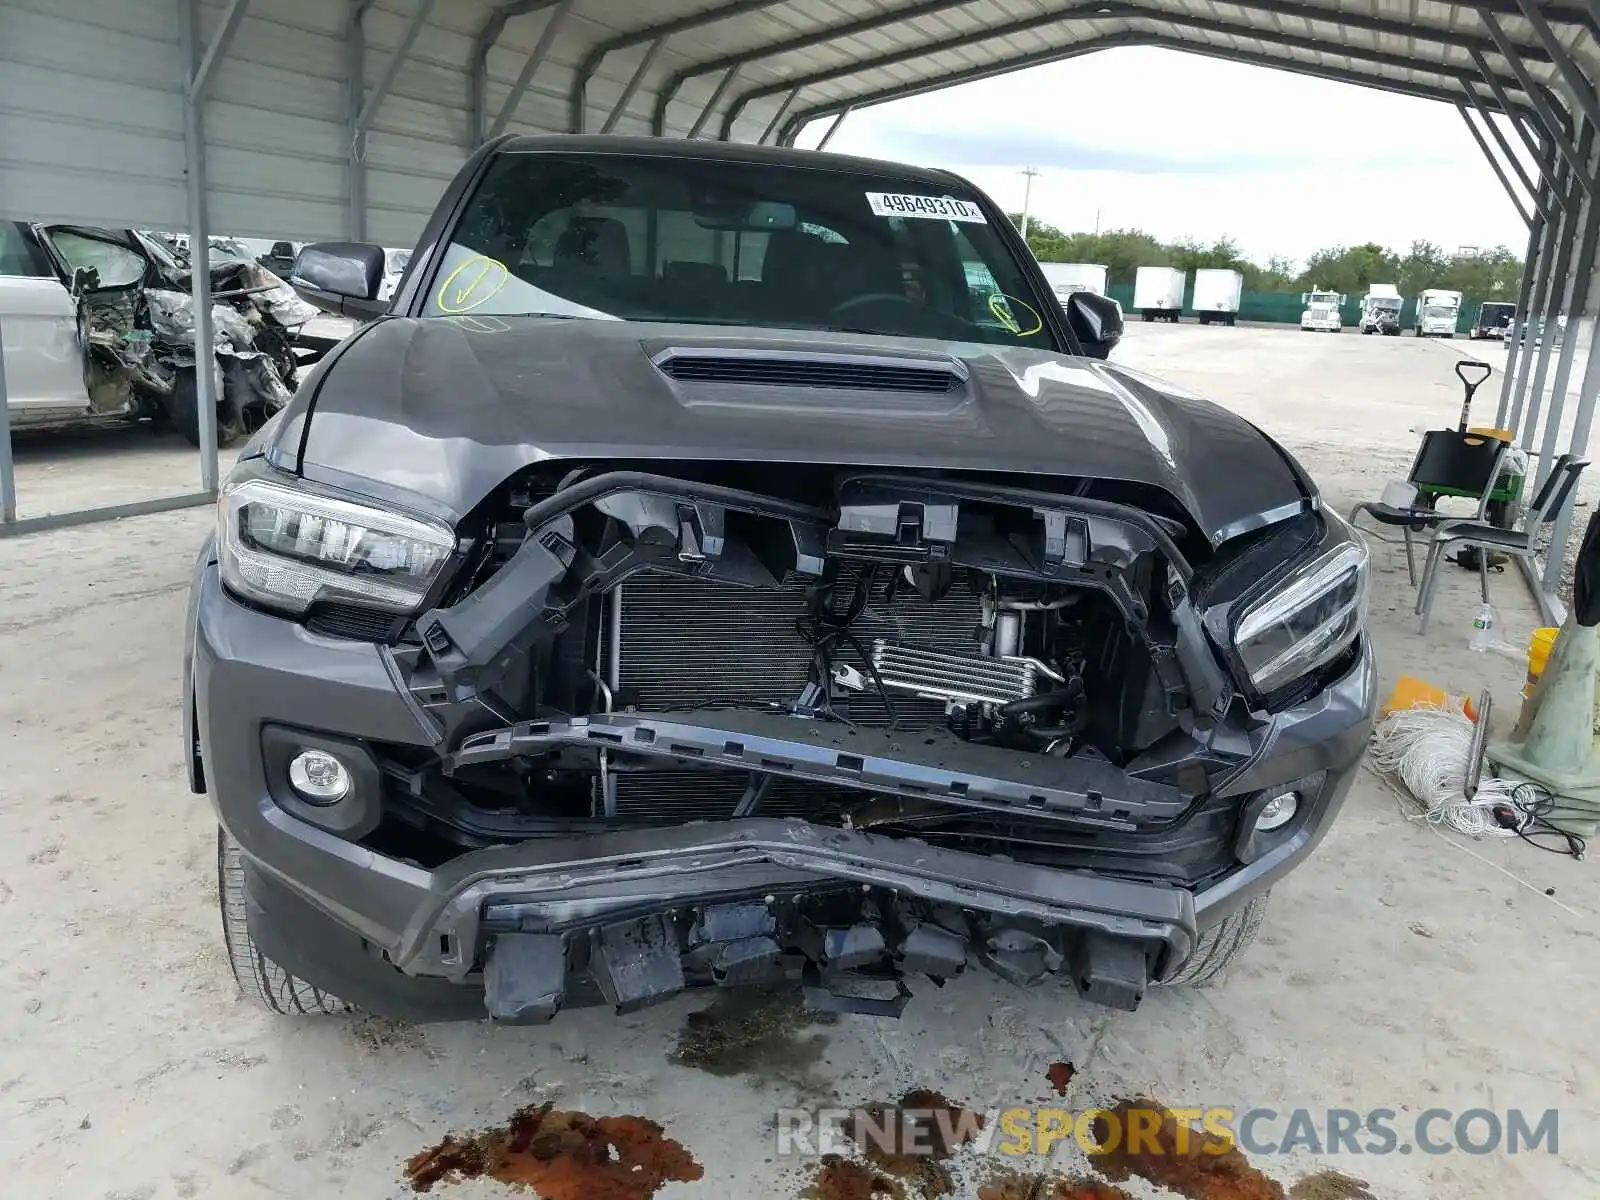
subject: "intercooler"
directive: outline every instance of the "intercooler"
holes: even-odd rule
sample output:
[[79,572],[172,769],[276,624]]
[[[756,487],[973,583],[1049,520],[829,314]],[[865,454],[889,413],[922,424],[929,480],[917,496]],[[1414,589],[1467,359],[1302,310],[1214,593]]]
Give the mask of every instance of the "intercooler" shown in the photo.
[[[628,578],[622,589],[620,693],[643,711],[796,703],[812,674],[813,647],[797,628],[808,612],[804,585],[764,590],[647,571]],[[981,599],[963,578],[943,598],[929,603],[907,584],[886,600],[882,584],[848,631],[868,655],[878,639],[968,656],[977,653]],[[743,772],[672,770],[624,773],[616,780],[619,815],[688,818],[728,817],[744,793],[749,779]],[[774,779],[761,796],[762,814],[820,816],[863,798],[859,791]],[[945,724],[944,702],[896,694],[893,704],[898,727],[911,731]],[[869,693],[837,693],[833,707],[840,717],[864,726],[882,726],[888,719],[882,698]],[[833,661],[867,671],[855,648],[846,642],[834,652]]]

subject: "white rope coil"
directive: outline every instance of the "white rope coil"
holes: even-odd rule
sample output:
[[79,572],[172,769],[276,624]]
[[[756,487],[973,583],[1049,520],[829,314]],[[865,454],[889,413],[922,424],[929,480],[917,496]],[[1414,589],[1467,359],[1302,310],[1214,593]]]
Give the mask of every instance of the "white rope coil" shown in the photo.
[[1474,797],[1468,801],[1463,793],[1475,723],[1464,713],[1464,701],[1454,697],[1441,706],[1422,706],[1394,711],[1376,726],[1368,753],[1377,769],[1398,778],[1423,806],[1428,820],[1471,836],[1517,836],[1496,821],[1491,811],[1495,805],[1513,805],[1515,783],[1486,775],[1480,778]]

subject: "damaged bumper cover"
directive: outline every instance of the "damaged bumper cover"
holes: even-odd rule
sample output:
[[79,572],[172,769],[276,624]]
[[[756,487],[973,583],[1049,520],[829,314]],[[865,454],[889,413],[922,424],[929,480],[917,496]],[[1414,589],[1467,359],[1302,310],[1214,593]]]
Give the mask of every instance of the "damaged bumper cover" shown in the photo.
[[[1370,652],[1322,694],[1275,716],[1224,793],[1241,796],[1319,771],[1328,777],[1301,829],[1199,890],[932,846],[914,839],[771,818],[563,835],[462,854],[432,869],[315,826],[275,802],[262,754],[264,723],[336,732],[341,739],[439,751],[436,733],[378,646],[327,639],[226,597],[210,554],[203,553],[191,598],[187,714],[193,785],[209,792],[223,826],[244,851],[251,928],[264,954],[369,1012],[421,1020],[491,1014],[506,1020],[543,1020],[569,1001],[635,1006],[691,986],[799,977],[822,999],[853,975],[945,978],[973,961],[1021,984],[1058,974],[1099,1002],[1126,1007],[1187,960],[1199,930],[1266,888],[1308,854],[1331,823],[1358,765],[1371,719],[1375,680]],[[620,737],[647,728],[665,741],[697,726],[706,753],[726,754],[730,719],[760,724],[763,713],[613,714],[597,727]],[[514,753],[516,738],[591,738],[589,729],[512,727],[471,744],[480,752]],[[816,741],[839,731],[782,717],[791,749],[835,750]],[[1080,821],[1095,784],[1062,779],[1061,815]],[[944,802],[963,768],[947,761]],[[917,764],[901,751],[890,765],[902,774]],[[860,753],[862,770],[878,770],[871,753]]]
[[[1004,976],[1024,984],[1075,963],[1074,983],[1097,1000],[1130,1009],[1138,1003],[1148,977],[1158,976],[1187,958],[1197,932],[1193,897],[1181,889],[1052,870],[860,832],[779,819],[751,819],[547,840],[466,855],[437,872],[391,960],[404,971],[465,982],[473,967],[471,951],[488,934],[583,935],[590,970],[606,999],[622,1009],[663,998],[685,987],[681,960],[699,950],[708,967],[748,964],[751,938],[765,939],[769,976],[779,975],[789,956],[823,989],[830,975],[859,968],[920,966],[935,975],[959,974],[969,954]],[[632,943],[634,959],[652,957],[640,948],[659,944],[656,983],[628,983],[606,960],[607,943]],[[491,950],[490,965],[501,953],[557,954],[566,975],[571,948],[549,942],[533,947],[514,939]],[[812,918],[803,901],[850,897],[845,918],[833,924]],[[948,950],[921,962],[931,941]],[[720,938],[717,922],[738,924]],[[490,1011],[497,1007],[491,978]]]

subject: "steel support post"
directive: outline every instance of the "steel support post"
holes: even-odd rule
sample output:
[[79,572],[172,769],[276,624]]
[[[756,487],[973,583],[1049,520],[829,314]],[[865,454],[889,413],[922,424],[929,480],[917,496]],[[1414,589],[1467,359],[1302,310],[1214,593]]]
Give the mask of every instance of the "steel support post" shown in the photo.
[[[801,88],[795,87],[788,92],[758,140],[757,144],[764,145],[776,134],[801,93]],[[731,131],[725,129],[723,140],[731,140]]]
[[[1515,310],[1515,321],[1525,322],[1530,303],[1537,262],[1543,251],[1548,224],[1541,214],[1535,214],[1530,224],[1529,237]],[[1502,386],[1496,414],[1495,428],[1506,428],[1509,409],[1511,404],[1513,379],[1520,355],[1520,342],[1513,336],[1508,342],[1506,363],[1503,373]],[[1539,189],[1542,194],[1547,191],[1541,180]]]
[[609,114],[601,129],[602,134],[611,134],[635,96],[666,42],[666,37],[662,36],[650,42],[636,69]]
[[[1554,212],[1546,203],[1542,189],[1527,174],[1513,149],[1475,88],[1467,85],[1466,90],[1470,100],[1499,147],[1507,163],[1531,198],[1534,206],[1548,220],[1554,218]],[[1526,134],[1515,114],[1509,112],[1504,115],[1520,133]],[[1533,158],[1536,165],[1542,160],[1536,143],[1533,147]],[[1494,161],[1486,147],[1483,152]],[[1541,172],[1540,179],[1542,184],[1545,175]]]
[[[1557,326],[1580,245],[1580,232],[1588,215],[1587,194],[1579,191],[1577,176],[1586,172],[1594,137],[1594,128],[1585,122],[1578,138],[1579,168],[1566,173],[1569,184],[1562,213],[1555,265],[1544,299],[1543,334],[1540,341],[1525,417],[1526,425],[1520,443],[1530,454],[1535,451]],[[1545,421],[1558,420],[1565,396],[1551,395],[1551,414],[1546,414]],[[1538,474],[1541,478],[1547,466],[1541,462]]]
[[[1520,83],[1549,139],[1554,141],[1558,150],[1574,172],[1577,184],[1588,194],[1596,185],[1586,174],[1588,156],[1580,146],[1575,146],[1565,132],[1563,125],[1550,105],[1543,90],[1528,72],[1522,53],[1511,42],[1490,10],[1481,4],[1477,9],[1479,19]],[[1481,56],[1475,52],[1474,56],[1482,70],[1488,75]]]
[[[1458,110],[1483,155],[1501,184],[1511,202],[1526,226],[1531,224],[1532,218],[1495,154],[1473,120],[1470,111],[1464,106],[1458,106]],[[1517,166],[1513,158],[1513,167]]]
[[197,0],[179,0],[187,195],[193,308],[194,312],[196,392],[202,491],[214,493],[218,485],[216,369],[209,272],[209,223],[203,116],[204,94],[196,88],[202,53]]
[[17,519],[17,498],[9,414],[9,405],[5,371],[4,336],[4,324],[0,320],[0,526],[13,524]]
[[[1573,428],[1566,452],[1581,456],[1586,454],[1597,401],[1600,397],[1600,315],[1597,315],[1591,337],[1586,366],[1580,387]],[[1545,588],[1553,593],[1559,585],[1571,532],[1574,504],[1570,501],[1557,516],[1552,529],[1551,541],[1546,553]],[[1576,319],[1572,335],[1576,339]]]
[[418,8],[413,12],[400,42],[391,56],[382,75],[370,96],[366,96],[356,119],[357,132],[364,134],[369,130],[377,113],[390,91],[411,50],[425,25],[436,0],[419,0]]
[[365,240],[366,212],[367,208],[365,155],[366,137],[360,126],[360,118],[365,96],[365,67],[366,45],[362,18],[374,0],[352,0],[345,42],[346,66],[346,132],[348,140],[346,168],[347,202],[346,231],[349,238],[356,241]]
[[574,0],[560,0],[548,18],[537,42],[525,61],[519,74],[489,129],[488,136],[492,138],[503,132],[539,68],[547,56],[551,47],[572,9]]
[[1554,63],[1562,74],[1589,123],[1600,127],[1600,99],[1596,95],[1594,83],[1589,80],[1567,52],[1541,10],[1540,0],[1517,0],[1517,5]]
[[690,139],[698,138],[716,108],[722,101],[740,73],[740,66],[729,67],[715,87],[712,94],[696,118],[686,136]]
[[838,130],[853,110],[848,106],[837,114],[824,133],[815,150],[822,151],[826,148]]
[[[1559,292],[1558,321],[1564,308],[1568,324],[1566,332],[1562,337],[1554,378],[1551,385],[1551,401],[1546,419],[1535,486],[1542,485],[1554,460],[1575,355],[1581,317],[1587,305],[1595,263],[1597,240],[1600,235],[1600,212],[1593,197],[1582,206],[1580,242],[1567,285]],[[1592,148],[1594,126],[1585,121],[1580,144]],[[1547,326],[1545,340],[1547,346],[1553,341],[1558,327],[1552,324]]]
[[[1517,337],[1521,331],[1538,320],[1537,314],[1543,310],[1557,259],[1560,254],[1564,232],[1568,229],[1567,214],[1569,196],[1564,161],[1555,161],[1552,165],[1554,180],[1550,190],[1558,210],[1558,220],[1546,224],[1541,247],[1536,260],[1535,276],[1527,307],[1517,315]],[[1505,427],[1514,430],[1520,443],[1524,419],[1530,396],[1530,381],[1537,356],[1532,341],[1519,343],[1521,349],[1512,394],[1508,423]]]

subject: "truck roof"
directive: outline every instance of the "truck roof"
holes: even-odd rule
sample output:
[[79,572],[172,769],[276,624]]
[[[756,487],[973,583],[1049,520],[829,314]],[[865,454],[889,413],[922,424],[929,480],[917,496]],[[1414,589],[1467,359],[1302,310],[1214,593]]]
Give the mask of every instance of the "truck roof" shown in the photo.
[[978,191],[974,184],[952,172],[940,169],[918,167],[891,161],[817,151],[698,139],[692,140],[635,136],[558,134],[540,135],[503,134],[496,147],[498,153],[565,153],[727,161],[800,168],[845,170],[899,178],[907,182],[946,187],[956,184]]

